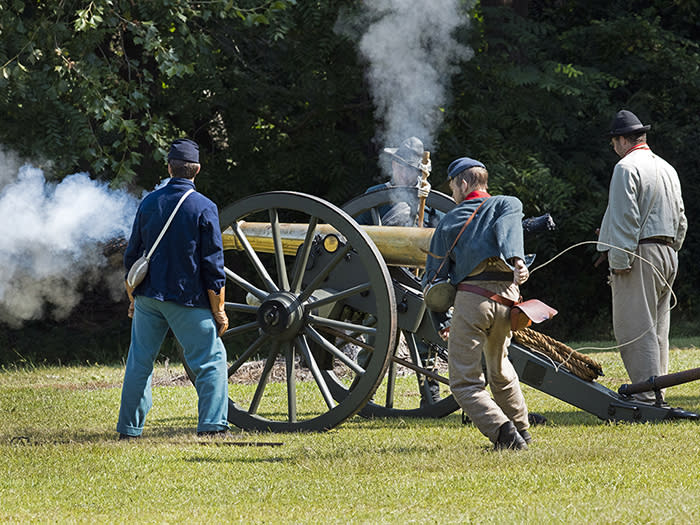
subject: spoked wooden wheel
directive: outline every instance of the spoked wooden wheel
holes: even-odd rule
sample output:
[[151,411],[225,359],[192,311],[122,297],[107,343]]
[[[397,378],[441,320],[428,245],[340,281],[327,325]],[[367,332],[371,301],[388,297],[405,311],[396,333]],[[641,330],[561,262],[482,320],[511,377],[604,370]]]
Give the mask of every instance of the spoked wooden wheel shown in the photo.
[[[359,414],[368,417],[445,417],[459,408],[446,383],[447,377],[444,371],[447,355],[447,344],[438,337],[426,312],[417,329],[413,322],[402,323],[402,314],[399,310],[400,337],[396,340],[397,346],[390,350],[392,359],[382,384],[373,398]],[[415,218],[418,214],[418,201],[416,187],[390,187],[359,196],[343,205],[343,210],[363,223],[381,225],[388,222],[394,225],[410,226],[415,224]],[[426,201],[426,217],[430,222],[429,226],[434,228],[442,215],[454,208],[455,202],[451,197],[436,191],[431,191]],[[413,269],[391,266],[389,270],[393,280],[423,296],[421,284]],[[412,376],[408,390],[399,388],[401,376]],[[397,291],[397,301],[401,306],[401,297]]]
[[[294,192],[269,192],[248,197],[229,206],[220,215],[226,257],[227,295],[226,308],[231,325],[222,338],[229,356],[229,421],[242,429],[272,431],[312,431],[332,428],[358,412],[372,396],[385,374],[396,335],[396,306],[389,273],[376,246],[344,211],[318,198]],[[345,354],[342,347],[349,343],[364,344],[370,358],[361,366]],[[373,313],[372,323],[342,316],[348,310]],[[343,399],[334,399],[328,379],[347,388]]]

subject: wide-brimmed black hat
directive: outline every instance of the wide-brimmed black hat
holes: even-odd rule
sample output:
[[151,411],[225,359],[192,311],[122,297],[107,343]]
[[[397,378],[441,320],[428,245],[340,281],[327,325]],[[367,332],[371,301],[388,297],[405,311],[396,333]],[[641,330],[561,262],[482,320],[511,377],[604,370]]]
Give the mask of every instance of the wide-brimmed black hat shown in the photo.
[[643,125],[637,116],[629,110],[619,110],[617,113],[610,126],[609,136],[620,136],[640,132],[645,132],[651,129],[651,125]]
[[392,159],[397,161],[402,164],[413,168],[420,169],[424,150],[423,142],[418,138],[414,136],[408,138],[403,141],[399,148],[384,148],[384,152],[392,157]]

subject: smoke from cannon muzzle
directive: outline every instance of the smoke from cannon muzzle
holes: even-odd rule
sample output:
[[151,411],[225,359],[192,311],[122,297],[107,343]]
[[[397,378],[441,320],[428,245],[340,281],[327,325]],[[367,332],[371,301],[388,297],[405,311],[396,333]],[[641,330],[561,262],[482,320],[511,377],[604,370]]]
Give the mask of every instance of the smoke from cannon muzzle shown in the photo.
[[411,226],[414,218],[410,205],[406,202],[398,202],[392,206],[390,210],[385,213],[382,217],[382,224],[386,226]]
[[45,319],[63,320],[69,317],[87,295],[98,293],[105,303],[121,301],[124,296],[122,256],[138,205],[139,199],[125,190],[110,188],[109,183],[91,178],[88,173],[76,173],[65,177],[58,183],[47,180],[42,169],[26,164],[7,173],[5,185],[0,187],[0,206],[4,217],[12,218],[3,223],[0,234],[0,322],[15,328],[21,328],[24,322]]

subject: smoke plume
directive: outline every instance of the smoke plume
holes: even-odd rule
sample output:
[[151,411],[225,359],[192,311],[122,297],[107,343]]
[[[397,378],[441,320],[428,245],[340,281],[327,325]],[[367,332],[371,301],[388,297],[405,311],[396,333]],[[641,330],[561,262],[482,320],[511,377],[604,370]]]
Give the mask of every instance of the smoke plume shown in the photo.
[[24,321],[40,319],[49,316],[59,320],[65,318],[81,299],[81,290],[102,281],[108,285],[112,301],[123,296],[123,267],[109,264],[104,254],[104,243],[118,237],[128,238],[139,200],[124,191],[110,189],[107,184],[92,180],[87,173],[77,173],[64,178],[59,184],[47,182],[42,170],[29,164],[22,164],[14,155],[0,151],[0,287],[0,321],[14,328],[20,327]]
[[418,136],[429,151],[442,119],[442,109],[450,102],[450,78],[458,69],[458,64],[472,57],[473,51],[456,40],[458,30],[465,30],[469,24],[466,2],[458,0],[442,0],[434,2],[418,2],[406,0],[362,0],[362,14],[352,16],[340,15],[335,30],[357,40],[359,51],[367,62],[367,77],[376,111],[377,120],[383,124],[374,137],[382,147],[396,147],[409,136]]

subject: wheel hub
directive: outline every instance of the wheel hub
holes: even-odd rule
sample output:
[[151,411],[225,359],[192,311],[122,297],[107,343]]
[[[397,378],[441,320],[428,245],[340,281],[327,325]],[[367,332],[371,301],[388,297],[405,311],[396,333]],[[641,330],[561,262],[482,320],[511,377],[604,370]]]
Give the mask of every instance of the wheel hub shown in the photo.
[[268,334],[284,340],[292,339],[299,331],[303,325],[302,321],[303,317],[303,308],[294,294],[287,292],[278,292],[269,295],[267,299],[262,303],[257,313],[257,321],[263,331]]

